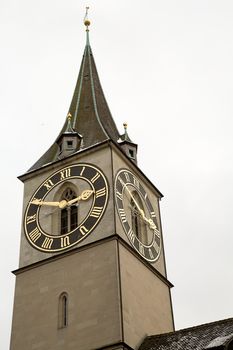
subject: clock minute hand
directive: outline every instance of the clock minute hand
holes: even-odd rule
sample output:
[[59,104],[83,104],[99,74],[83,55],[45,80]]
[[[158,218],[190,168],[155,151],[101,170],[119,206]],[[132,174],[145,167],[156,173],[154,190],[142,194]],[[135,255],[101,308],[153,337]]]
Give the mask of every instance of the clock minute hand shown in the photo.
[[126,184],[122,181],[122,185],[125,186],[125,187],[127,191],[130,195],[130,196],[135,204],[139,212],[139,213],[143,219],[145,221],[149,223],[150,223],[150,220],[153,222],[151,219],[148,219],[146,217],[143,209],[141,209],[139,205],[131,192],[128,188]]
[[135,214],[138,215],[141,219],[142,220],[147,224],[148,224],[149,228],[153,230],[155,235],[159,238],[160,238],[160,233],[157,227],[157,226],[151,218],[148,219],[145,215],[144,211],[142,209],[137,213]]
[[61,202],[49,202],[43,201],[40,199],[35,199],[31,201],[31,203],[36,205],[43,206],[41,205],[46,206],[54,206],[59,207],[60,203]]
[[144,221],[145,222],[149,225],[150,229],[151,229],[155,230],[159,232],[156,225],[151,218],[149,219],[146,217],[143,209],[141,209],[139,205],[131,192],[128,188],[126,184],[122,181],[123,187],[124,185],[127,191],[130,195],[138,210],[140,215]]
[[92,190],[84,190],[81,194],[81,195],[69,201],[68,201],[67,205],[69,206],[81,200],[87,200],[91,195],[94,191]]
[[126,184],[122,181],[123,187],[124,185],[127,191],[130,195],[130,196],[135,204],[138,210],[143,217],[143,215],[145,216],[144,212],[140,207],[134,197],[130,190],[128,188]]

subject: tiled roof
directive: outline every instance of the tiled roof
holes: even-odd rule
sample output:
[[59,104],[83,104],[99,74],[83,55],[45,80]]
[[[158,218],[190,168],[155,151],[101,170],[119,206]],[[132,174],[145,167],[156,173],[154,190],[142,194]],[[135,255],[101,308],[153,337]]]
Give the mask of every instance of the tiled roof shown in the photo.
[[140,350],[177,350],[182,349],[193,350],[212,349],[227,346],[233,339],[233,317],[228,319],[222,320],[193,327],[159,335],[149,336],[144,340],[139,349]]

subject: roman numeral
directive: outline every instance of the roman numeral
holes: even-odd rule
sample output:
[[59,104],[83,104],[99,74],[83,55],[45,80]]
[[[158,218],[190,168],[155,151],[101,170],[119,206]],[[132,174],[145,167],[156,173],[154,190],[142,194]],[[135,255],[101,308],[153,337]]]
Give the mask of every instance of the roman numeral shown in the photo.
[[97,172],[95,175],[91,180],[92,183],[94,183],[100,176],[99,172],[98,174]]
[[144,257],[145,254],[144,247],[139,241],[139,251]]
[[135,239],[136,235],[135,234],[132,230],[131,228],[128,232],[128,236],[131,242],[134,244]]
[[130,178],[128,173],[126,172],[124,172],[124,173],[126,180],[126,181],[130,181]]
[[48,191],[50,189],[54,186],[54,183],[51,181],[53,180],[48,180],[48,181],[44,183],[44,185]]
[[53,238],[51,238],[45,237],[45,238],[42,244],[42,248],[51,249],[51,246],[53,242]]
[[155,241],[153,245],[157,253],[159,253],[160,248],[159,247],[157,243]]
[[84,225],[80,227],[80,231],[83,236],[87,233],[88,233],[88,230]]
[[154,232],[154,233],[159,239],[161,235],[160,234],[159,229],[158,231],[155,227]]
[[123,223],[127,222],[126,215],[124,209],[120,208],[118,209],[121,219],[121,220]]
[[40,238],[41,234],[41,233],[38,228],[35,228],[34,230],[29,233],[29,236],[32,241],[35,242]]
[[85,166],[84,166],[81,171],[80,174],[80,176],[82,176],[85,170]]
[[133,180],[135,187],[139,188],[139,180],[134,177],[133,176]]
[[69,236],[63,236],[65,237],[61,237],[61,247],[63,248],[70,245]]
[[105,187],[101,189],[97,191],[96,192],[96,198],[106,195],[106,188]]
[[94,206],[91,212],[90,216],[97,218],[100,217],[101,213],[102,213],[103,207],[100,207]]
[[148,250],[150,258],[153,259],[154,259],[154,256],[150,247]]
[[118,179],[122,186],[124,187],[125,186],[125,182],[122,180],[120,176],[118,176]]
[[116,194],[117,198],[121,200],[122,202],[122,193],[121,193],[118,191],[116,191]]
[[69,168],[66,169],[60,172],[60,180],[66,179],[67,178],[71,176],[71,169]]
[[29,224],[35,221],[36,219],[36,214],[35,214],[31,216],[27,216],[26,219],[26,223]]

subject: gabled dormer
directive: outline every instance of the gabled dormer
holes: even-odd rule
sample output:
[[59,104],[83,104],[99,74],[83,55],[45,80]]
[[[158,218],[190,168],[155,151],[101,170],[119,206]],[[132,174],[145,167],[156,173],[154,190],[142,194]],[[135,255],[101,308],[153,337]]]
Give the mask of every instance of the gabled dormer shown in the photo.
[[124,134],[120,135],[120,140],[119,138],[118,143],[122,149],[131,160],[137,164],[137,144],[133,143],[128,134],[127,127],[127,123],[125,123],[123,124],[124,128]]
[[56,142],[59,148],[59,153],[58,157],[61,159],[66,157],[72,154],[77,151],[82,149],[83,143],[82,138],[83,140],[82,135],[81,135],[73,129],[71,125],[71,121],[72,117],[70,113],[69,113],[67,117],[67,125],[66,129],[58,138]]

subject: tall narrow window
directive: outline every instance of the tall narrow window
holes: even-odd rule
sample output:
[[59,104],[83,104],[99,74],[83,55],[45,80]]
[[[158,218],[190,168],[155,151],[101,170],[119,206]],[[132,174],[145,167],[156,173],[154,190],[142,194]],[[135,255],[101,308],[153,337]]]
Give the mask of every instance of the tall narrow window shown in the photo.
[[139,238],[140,240],[140,215],[138,209],[135,204],[133,200],[131,200],[131,207],[132,213],[131,211],[132,224],[132,228],[138,239]]
[[59,308],[58,313],[59,311],[58,318],[58,324],[59,328],[64,328],[68,326],[68,297],[67,293],[62,293],[59,298]]
[[[61,226],[60,234],[65,234],[70,231],[77,227],[78,221],[78,208],[76,204],[73,205],[65,208],[61,210],[61,223],[60,228]],[[76,193],[71,189],[67,188],[63,194],[61,199],[63,200],[64,198],[67,202],[68,201],[77,197]]]

